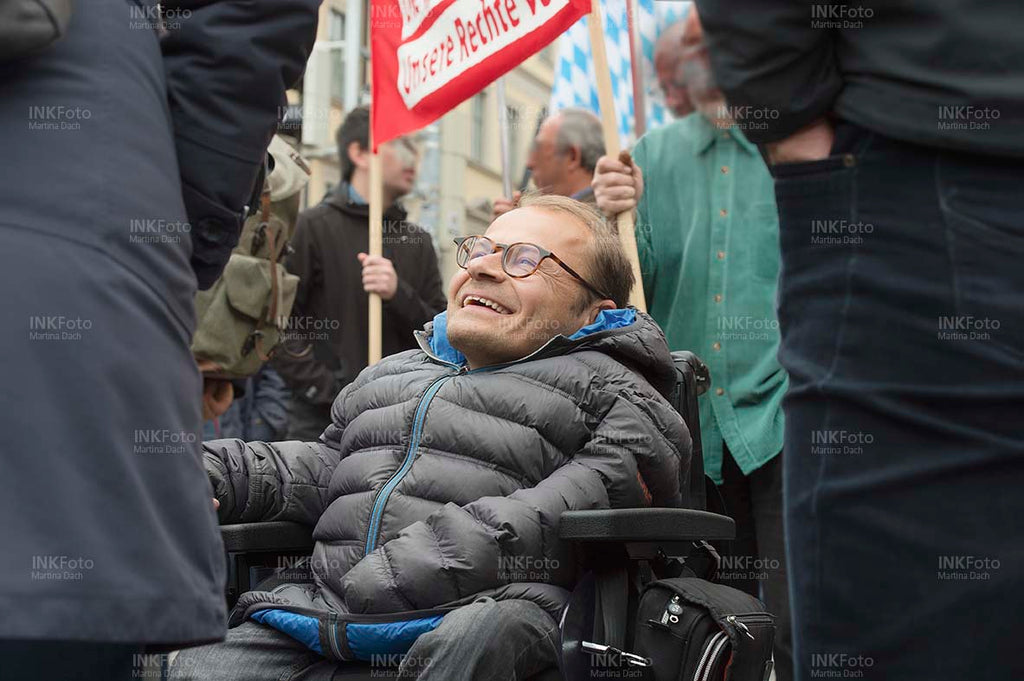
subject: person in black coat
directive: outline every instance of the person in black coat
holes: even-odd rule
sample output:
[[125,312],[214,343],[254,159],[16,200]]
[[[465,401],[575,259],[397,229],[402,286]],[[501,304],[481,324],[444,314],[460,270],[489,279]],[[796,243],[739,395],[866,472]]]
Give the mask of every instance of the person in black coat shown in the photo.
[[406,212],[396,201],[413,190],[418,154],[411,140],[402,137],[380,146],[383,181],[383,256],[367,256],[369,240],[369,109],[360,106],[350,112],[336,134],[344,182],[316,206],[300,214],[292,242],[293,252],[286,262],[289,271],[301,277],[283,351],[278,353],[274,365],[293,391],[288,438],[314,441],[331,421],[330,406],[337,394],[368,364],[368,293],[378,293],[383,301],[382,355],[387,356],[417,346],[413,334],[446,307],[436,252],[430,234],[407,220]]
[[5,519],[0,564],[0,655],[4,679],[133,678],[144,646],[181,647],[223,639],[226,627],[223,550],[201,460],[200,374],[188,348],[195,324],[194,293],[216,279],[234,246],[288,87],[300,77],[315,34],[319,0],[163,2],[163,21],[155,2],[78,1],[66,35],[43,51],[0,64],[0,139],[4,153],[4,180],[0,184],[0,285],[4,291],[4,333],[0,335],[0,424],[5,475],[0,476],[0,511]]

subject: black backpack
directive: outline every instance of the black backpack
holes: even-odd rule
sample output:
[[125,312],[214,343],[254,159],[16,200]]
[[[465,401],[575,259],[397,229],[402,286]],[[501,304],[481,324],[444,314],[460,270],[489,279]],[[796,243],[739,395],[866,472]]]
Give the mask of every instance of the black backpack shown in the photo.
[[649,660],[655,681],[683,679],[687,681],[767,681],[773,668],[772,655],[776,622],[759,600],[737,589],[693,577],[678,577],[651,582],[644,590],[637,614],[633,649],[637,655]]

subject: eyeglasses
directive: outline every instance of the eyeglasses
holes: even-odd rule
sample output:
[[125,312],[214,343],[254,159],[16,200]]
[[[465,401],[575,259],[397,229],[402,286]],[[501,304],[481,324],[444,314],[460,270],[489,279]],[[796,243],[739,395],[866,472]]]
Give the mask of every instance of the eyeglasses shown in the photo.
[[535,273],[545,259],[550,258],[589,290],[601,299],[612,299],[590,284],[580,275],[550,251],[532,243],[522,242],[511,244],[499,244],[482,235],[472,235],[453,239],[458,247],[456,261],[461,268],[466,269],[470,261],[494,253],[498,248],[502,249],[501,265],[504,272],[509,276],[515,278],[525,278]]

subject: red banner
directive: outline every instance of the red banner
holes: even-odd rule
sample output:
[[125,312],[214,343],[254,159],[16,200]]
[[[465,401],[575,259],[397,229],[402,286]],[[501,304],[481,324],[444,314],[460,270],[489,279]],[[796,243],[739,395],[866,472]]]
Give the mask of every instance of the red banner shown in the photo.
[[372,119],[374,146],[425,126],[470,97],[544,47],[590,10],[592,0],[372,0],[370,10],[372,78]]

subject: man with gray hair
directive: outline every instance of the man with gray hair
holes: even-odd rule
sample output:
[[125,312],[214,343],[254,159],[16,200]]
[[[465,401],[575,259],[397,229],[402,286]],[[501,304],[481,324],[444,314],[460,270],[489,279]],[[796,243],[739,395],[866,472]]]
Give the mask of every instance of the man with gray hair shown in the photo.
[[[553,114],[542,123],[532,144],[525,166],[531,171],[536,188],[543,193],[567,196],[594,206],[594,196],[591,185],[597,160],[605,153],[601,120],[593,112],[580,108],[567,108]],[[512,209],[522,193],[516,190],[511,198],[501,197],[494,202],[492,219]]]
[[695,110],[687,89],[683,57],[683,42],[687,21],[683,19],[670,25],[659,35],[654,48],[654,64],[658,82],[666,106],[675,118],[683,118]]

